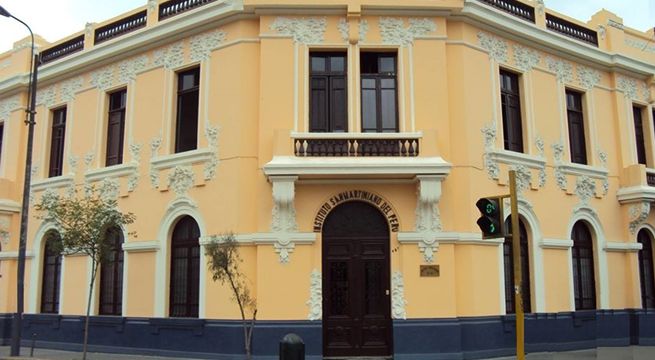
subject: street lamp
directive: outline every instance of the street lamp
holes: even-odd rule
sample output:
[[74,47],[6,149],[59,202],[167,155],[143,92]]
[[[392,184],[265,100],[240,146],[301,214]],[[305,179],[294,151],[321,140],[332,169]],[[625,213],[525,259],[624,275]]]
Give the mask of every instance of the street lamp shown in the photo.
[[37,81],[38,58],[35,54],[34,41],[34,35],[31,29],[26,23],[12,15],[0,5],[0,15],[12,18],[24,25],[29,30],[31,37],[31,53],[30,72],[28,92],[28,104],[26,120],[28,127],[28,134],[25,169],[21,214],[19,245],[18,255],[17,284],[17,307],[12,322],[11,352],[11,356],[20,356],[20,350],[22,323],[22,319],[24,307],[24,288],[25,266],[26,244],[31,176],[32,159],[33,139],[35,120],[36,89]]

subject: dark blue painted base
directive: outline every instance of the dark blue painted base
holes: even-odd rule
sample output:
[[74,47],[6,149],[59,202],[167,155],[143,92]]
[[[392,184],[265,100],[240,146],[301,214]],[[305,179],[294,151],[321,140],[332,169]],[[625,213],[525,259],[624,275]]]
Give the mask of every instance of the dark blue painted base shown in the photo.
[[[89,351],[233,360],[243,360],[243,331],[240,321],[192,319],[103,317],[91,317]],[[514,354],[515,329],[514,316],[471,317],[444,319],[415,319],[394,321],[394,359],[401,360],[476,359]],[[641,310],[600,310],[526,315],[526,352],[577,350],[611,346],[655,345],[655,313]],[[279,340],[288,333],[293,332],[301,336],[306,344],[307,359],[322,359],[322,333],[321,322],[299,321],[258,321],[253,337],[253,355],[256,360],[272,360],[278,358]],[[23,326],[23,345],[29,346],[34,338],[37,347],[81,351],[84,321],[83,316],[37,315],[27,314]],[[0,343],[8,345],[10,337],[11,314],[0,314]]]

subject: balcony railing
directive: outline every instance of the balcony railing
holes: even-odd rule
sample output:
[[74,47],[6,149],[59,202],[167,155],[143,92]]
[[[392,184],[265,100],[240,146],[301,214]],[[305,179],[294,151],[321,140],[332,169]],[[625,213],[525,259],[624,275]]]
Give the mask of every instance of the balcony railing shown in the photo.
[[161,3],[159,6],[159,17],[158,17],[160,21],[167,18],[174,16],[202,5],[216,1],[217,0],[172,0]]
[[402,157],[415,157],[419,155],[419,138],[315,138],[298,138],[294,139],[294,152],[296,156],[305,157],[362,157],[379,156]]
[[515,0],[479,0],[496,8],[506,12],[514,16],[521,18],[535,24],[535,15],[534,8],[530,6]]
[[46,49],[41,52],[40,59],[40,64],[44,64],[58,59],[67,56],[83,49],[84,47],[84,34],[74,38],[51,48]]
[[646,173],[646,181],[648,186],[655,186],[655,172],[647,170]]
[[581,41],[591,44],[597,47],[598,45],[598,40],[596,31],[587,28],[573,23],[550,14],[546,14],[546,24],[548,29],[562,34],[575,39]]
[[145,10],[107,25],[100,27],[95,30],[94,40],[94,44],[98,44],[124,34],[146,26],[147,16],[147,11]]

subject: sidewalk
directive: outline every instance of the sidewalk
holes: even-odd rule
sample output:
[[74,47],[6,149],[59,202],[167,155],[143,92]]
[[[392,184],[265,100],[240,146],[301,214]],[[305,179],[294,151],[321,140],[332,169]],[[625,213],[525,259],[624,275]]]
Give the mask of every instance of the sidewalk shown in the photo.
[[[643,346],[637,347],[631,347],[605,348],[554,353],[536,353],[527,355],[525,360],[651,360],[655,359],[655,347],[647,347]],[[47,360],[72,360],[81,359],[81,352],[63,351],[38,348],[34,350],[34,357],[29,358],[30,348],[21,348],[21,357],[17,358],[13,357],[9,357],[10,350],[9,346],[0,346],[0,360],[12,359]],[[87,353],[87,360],[187,360],[193,358],[182,358],[121,354],[95,353]],[[517,357],[500,357],[486,360],[515,360]]]

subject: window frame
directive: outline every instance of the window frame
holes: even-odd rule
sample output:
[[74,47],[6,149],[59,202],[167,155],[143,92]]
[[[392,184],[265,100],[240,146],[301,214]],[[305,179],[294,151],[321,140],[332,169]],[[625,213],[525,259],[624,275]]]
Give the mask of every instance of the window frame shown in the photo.
[[[174,154],[198,149],[198,132],[199,126],[200,104],[201,69],[200,65],[188,68],[176,72],[176,100],[173,149]],[[183,76],[187,75],[195,73],[195,81],[192,86],[188,88],[184,88]],[[195,93],[195,106],[189,105],[185,105],[184,100],[191,98]],[[193,115],[195,112],[195,121],[189,119],[194,116],[186,116],[184,111],[190,111]],[[185,106],[192,106],[190,109]]]
[[[525,131],[525,125],[523,119],[523,108],[521,92],[521,80],[522,74],[502,67],[498,71],[499,76],[500,108],[502,122],[503,144],[504,151],[510,151],[522,153],[526,153],[524,137]],[[516,98],[516,110],[514,111],[517,115],[517,119],[509,119],[507,115],[512,105],[507,103],[507,98]],[[505,76],[510,77],[512,82],[516,84],[516,91],[511,91],[511,89],[505,88],[503,78]],[[518,135],[514,134],[518,131]]]
[[633,102],[632,107],[634,134],[636,157],[637,164],[642,164],[649,167],[645,134],[646,134],[644,121],[643,120],[643,115],[644,107],[637,104]]
[[[200,290],[200,246],[199,239],[201,234],[198,224],[193,217],[187,215],[180,218],[176,223],[171,234],[170,251],[169,262],[170,260],[169,279],[169,317],[176,317],[199,318]],[[186,281],[180,285],[175,272],[177,268],[176,261],[186,260]],[[183,302],[175,302],[176,287],[184,288],[186,294]],[[186,255],[176,258],[176,249],[186,249]],[[177,311],[176,306],[183,307],[182,311]],[[178,232],[186,232],[177,237]],[[192,251],[197,249],[197,255]],[[197,266],[194,266],[194,261],[197,261]]]
[[[580,220],[575,223],[571,232],[571,238],[573,242],[571,249],[572,272],[573,278],[574,306],[576,311],[581,310],[596,310],[598,306],[596,266],[594,236],[590,227],[586,222]],[[591,267],[586,269],[586,273],[592,275],[590,279],[583,278],[582,259],[588,260],[587,264]],[[583,297],[584,289],[593,296],[586,299]],[[587,254],[580,254],[584,250]]]
[[[121,164],[123,163],[125,130],[125,125],[127,102],[127,88],[122,88],[107,94],[108,96],[107,125],[105,155],[105,166],[109,166]],[[114,103],[114,96],[118,95],[123,94],[118,107],[113,107]],[[113,139],[112,125],[117,126],[118,128],[118,139]],[[116,150],[115,154],[110,153],[110,149],[115,145]],[[118,119],[113,118],[115,113]],[[113,144],[114,140],[119,143]],[[113,121],[116,124],[112,124]]]
[[[359,54],[359,93],[360,115],[361,118],[360,127],[362,133],[398,133],[400,129],[399,88],[400,83],[399,80],[400,71],[399,66],[399,54],[397,50],[393,51],[370,51],[366,49],[362,49]],[[383,80],[393,80],[394,102],[394,114],[395,128],[385,128],[382,110],[382,91],[387,89],[383,89],[381,84]],[[376,107],[375,120],[376,124],[375,128],[365,128],[365,114],[364,91],[369,89],[365,89],[364,80],[375,80],[375,95]],[[377,65],[378,71],[367,73],[363,71],[364,56],[373,56],[377,56]],[[394,72],[384,72],[380,71],[382,58],[393,56]]]
[[4,121],[0,121],[0,168],[1,170],[4,162],[3,159],[4,135],[5,125]]
[[[583,165],[589,165],[587,133],[587,123],[585,120],[585,95],[583,92],[569,88],[565,88],[565,98],[567,118],[567,124],[569,143],[570,162]],[[569,101],[569,96],[571,96],[576,100],[578,104],[573,104],[574,106],[579,104],[579,108],[571,107]],[[573,130],[574,126],[579,127],[580,132],[576,135]]]
[[[123,281],[124,261],[124,253],[121,246],[124,242],[124,238],[121,229],[114,227],[107,230],[106,236],[111,238],[107,240],[111,242],[111,249],[106,259],[100,265],[99,290],[98,315],[105,315],[122,316],[122,310]],[[105,298],[107,286],[111,288],[111,299]],[[113,280],[108,283],[106,281],[107,277]],[[111,275],[111,277],[108,276],[108,271]],[[108,308],[111,310],[106,310]]]
[[[655,309],[655,273],[653,255],[653,235],[649,230],[642,228],[637,234],[637,242],[642,244],[642,249],[638,251],[638,260],[640,283],[640,291],[641,307],[644,309]],[[645,276],[648,271],[649,279]]]
[[[63,106],[61,107],[55,108],[50,111],[51,115],[50,138],[50,143],[48,169],[48,177],[55,177],[63,175],[64,154],[65,150],[66,128],[67,106]],[[63,113],[63,117],[57,115]],[[57,134],[58,138],[54,138]]]
[[[349,91],[348,87],[349,81],[349,67],[348,69],[349,58],[347,49],[332,49],[328,51],[311,50],[308,54],[309,67],[308,100],[309,111],[308,116],[308,128],[309,132],[320,133],[347,133],[349,130],[349,110],[348,103]],[[318,122],[313,116],[315,103],[314,98],[314,80],[322,79],[326,82],[323,88],[326,94],[324,104],[326,115],[324,128],[320,128]],[[335,114],[340,111],[333,109],[338,105],[334,94],[335,90],[333,85],[336,80],[342,80],[343,82],[343,119],[337,119]],[[332,70],[330,59],[340,57],[343,59],[343,71]],[[323,58],[325,61],[325,71],[314,70],[313,63],[313,58]]]
[[[531,283],[530,260],[531,258],[529,242],[529,236],[523,219],[519,218],[519,238],[521,255],[522,291],[523,309],[525,313],[532,313],[532,298],[531,294],[532,288]],[[514,270],[512,237],[506,237],[503,244],[503,261],[505,281],[505,306],[506,314],[515,314],[514,283]],[[505,229],[511,229],[511,217],[507,217],[505,224]]]
[[[57,238],[61,236],[55,231],[51,231],[45,234],[45,241],[42,260],[41,283],[41,294],[40,313],[51,314],[59,314],[61,286],[61,272],[63,257],[61,253],[57,253],[57,251],[51,247],[52,243]],[[53,271],[54,275],[50,276],[48,271]],[[53,295],[47,299],[49,293]],[[49,283],[47,279],[52,279]],[[52,292],[48,287],[52,288]]]

